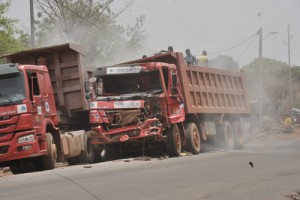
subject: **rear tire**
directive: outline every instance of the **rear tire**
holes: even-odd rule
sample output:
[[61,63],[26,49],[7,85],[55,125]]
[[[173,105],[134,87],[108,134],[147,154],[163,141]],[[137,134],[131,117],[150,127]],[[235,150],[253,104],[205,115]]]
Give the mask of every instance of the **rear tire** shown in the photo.
[[193,122],[188,122],[186,125],[185,129],[187,146],[187,150],[193,153],[194,154],[199,154],[201,150],[201,141],[199,131],[195,123]]
[[234,147],[236,149],[242,149],[244,146],[244,136],[242,127],[240,122],[238,121],[233,121],[232,126],[233,131],[234,135],[235,142]]
[[49,154],[42,157],[42,161],[44,169],[44,170],[48,170],[56,168],[55,167],[57,156],[57,151],[56,146],[54,142],[54,140],[51,134],[52,133],[46,133],[46,137],[47,153]]
[[179,157],[181,152],[181,138],[179,130],[177,125],[175,124],[173,124],[170,128],[166,129],[167,138],[166,147],[167,154],[171,157]]
[[231,149],[233,149],[235,143],[233,130],[231,124],[227,121],[223,121],[222,125],[222,129],[223,133],[224,142],[223,144],[224,148]]

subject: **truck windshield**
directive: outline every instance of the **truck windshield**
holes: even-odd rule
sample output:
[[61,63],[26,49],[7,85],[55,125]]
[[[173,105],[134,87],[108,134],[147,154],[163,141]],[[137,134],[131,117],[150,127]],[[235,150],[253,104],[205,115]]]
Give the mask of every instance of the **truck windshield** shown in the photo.
[[24,77],[22,72],[18,73],[16,73],[10,74],[0,75],[0,105],[7,104],[14,104],[19,102],[20,101],[25,99],[25,92],[24,81]]
[[146,92],[150,92],[156,90],[162,90],[162,87],[160,81],[159,75],[159,71],[151,71],[149,72],[145,72],[137,74],[122,74],[118,75],[106,76],[101,77],[103,81],[103,95],[122,94],[127,93]]

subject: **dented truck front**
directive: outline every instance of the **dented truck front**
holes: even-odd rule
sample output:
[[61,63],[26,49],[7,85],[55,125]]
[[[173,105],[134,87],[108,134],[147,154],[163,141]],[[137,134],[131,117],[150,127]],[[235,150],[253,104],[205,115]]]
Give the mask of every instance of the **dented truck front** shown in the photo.
[[[144,63],[139,64],[105,67],[99,68],[95,73],[91,81],[92,85],[92,90],[90,106],[90,118],[92,143],[100,145],[102,144],[124,142],[132,140],[136,141],[143,138],[153,138],[161,142],[164,138],[163,131],[173,120],[179,121],[184,119],[184,112],[177,99],[171,98],[169,88],[171,82],[170,66],[164,66],[160,63]],[[173,115],[181,116],[178,118],[170,117],[170,110],[176,111]],[[172,100],[176,102],[172,107]]]

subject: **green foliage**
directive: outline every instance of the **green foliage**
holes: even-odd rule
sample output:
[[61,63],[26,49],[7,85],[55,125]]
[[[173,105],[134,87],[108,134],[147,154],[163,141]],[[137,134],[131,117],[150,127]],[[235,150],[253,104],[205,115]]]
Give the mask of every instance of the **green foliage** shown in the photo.
[[[25,43],[26,43],[28,36],[21,31],[16,28],[15,25],[17,22],[17,20],[6,17],[5,15],[9,8],[12,2],[8,1],[6,2],[0,2],[0,57],[1,57],[6,54],[25,49],[26,47]],[[0,58],[0,62],[4,62],[4,60]]]
[[239,66],[238,62],[237,62],[230,56],[222,55],[218,55],[217,57],[210,60],[209,62],[209,66],[210,66],[222,69],[230,70],[235,71],[239,71]]
[[[275,113],[278,113],[282,101],[286,99],[288,94],[289,88],[289,83],[288,85],[289,77],[289,69],[287,64],[277,60],[268,58],[263,58],[261,63],[262,79],[262,100],[264,104],[271,104],[273,107]],[[246,73],[247,85],[249,89],[249,93],[250,99],[254,100],[259,98],[259,59],[255,59],[254,61],[249,64],[244,66],[242,70]]]
[[300,80],[300,66],[293,66],[291,69],[292,80],[295,82],[299,82]]
[[97,60],[113,62],[120,55],[136,54],[142,44],[144,36],[143,25],[145,18],[142,16],[136,19],[136,25],[125,27],[117,23],[118,17],[131,5],[127,1],[120,10],[116,12],[112,11],[111,6],[112,0],[56,0],[52,1],[44,0],[37,0],[36,3],[38,10],[39,8],[38,18],[36,22],[37,32],[37,42],[39,46],[67,43],[67,42],[82,45],[86,49],[89,63],[96,63]]

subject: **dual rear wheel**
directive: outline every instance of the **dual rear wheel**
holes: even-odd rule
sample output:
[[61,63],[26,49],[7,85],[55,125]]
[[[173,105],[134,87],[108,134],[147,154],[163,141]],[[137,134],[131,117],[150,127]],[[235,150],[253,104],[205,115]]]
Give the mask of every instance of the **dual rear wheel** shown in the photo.
[[[171,127],[166,130],[167,139],[166,146],[167,154],[171,157],[176,157],[180,156],[182,148],[182,145],[180,132],[178,126],[174,123]],[[184,129],[185,127],[186,146],[188,151],[192,152],[194,154],[199,154],[201,150],[201,142],[199,130],[194,122],[188,122],[189,123],[186,123]]]
[[241,123],[238,121],[237,120],[229,122],[229,121],[224,120],[222,124],[223,125],[218,125],[217,128],[216,142],[217,146],[228,149],[239,149],[243,148],[244,144],[244,135],[242,129]]

